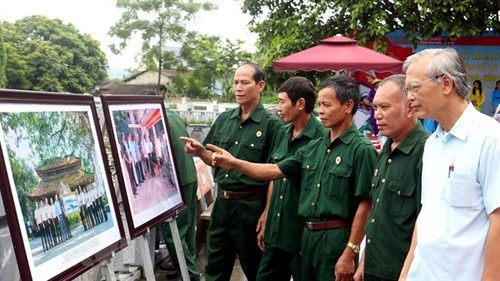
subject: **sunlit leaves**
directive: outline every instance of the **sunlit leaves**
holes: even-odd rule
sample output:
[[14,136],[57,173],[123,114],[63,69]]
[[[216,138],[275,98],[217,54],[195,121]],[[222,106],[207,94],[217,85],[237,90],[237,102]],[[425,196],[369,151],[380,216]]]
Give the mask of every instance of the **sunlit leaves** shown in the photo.
[[94,86],[103,82],[107,79],[107,63],[105,55],[101,50],[99,43],[87,34],[81,34],[72,24],[65,24],[59,19],[54,20],[43,16],[31,16],[19,20],[14,23],[2,22],[2,28],[4,32],[5,48],[7,56],[6,68],[7,88],[60,92],[84,93],[89,91]]

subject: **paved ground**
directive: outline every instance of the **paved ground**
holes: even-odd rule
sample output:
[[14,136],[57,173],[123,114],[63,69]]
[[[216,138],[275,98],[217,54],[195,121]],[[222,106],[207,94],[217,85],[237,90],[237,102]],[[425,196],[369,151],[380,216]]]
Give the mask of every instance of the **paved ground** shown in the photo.
[[[239,263],[239,259],[235,259],[235,264],[231,278],[231,281],[245,281],[248,279],[246,279]],[[200,251],[198,256],[198,260],[197,261],[198,267],[201,271],[203,277],[203,274],[204,268],[207,262],[206,249],[204,246]],[[156,280],[160,281],[167,281],[182,280],[180,279],[169,279],[167,275],[167,273],[156,270],[155,273]],[[202,276],[202,281],[204,281],[204,279]]]

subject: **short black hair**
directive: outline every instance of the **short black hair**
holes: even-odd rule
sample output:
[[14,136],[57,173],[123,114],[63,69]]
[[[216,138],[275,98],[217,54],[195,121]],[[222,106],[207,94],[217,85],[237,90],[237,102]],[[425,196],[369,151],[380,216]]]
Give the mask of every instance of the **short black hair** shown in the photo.
[[326,88],[330,88],[336,91],[336,97],[340,102],[341,104],[345,104],[347,101],[352,100],[354,104],[353,105],[352,115],[356,114],[360,100],[359,87],[357,82],[351,78],[344,76],[332,76],[323,81],[320,86],[320,90]]
[[311,113],[314,109],[315,104],[317,95],[315,88],[312,82],[306,78],[298,76],[295,76],[290,78],[281,85],[278,92],[285,92],[290,99],[293,106],[300,98],[304,98],[306,103],[305,108],[306,113]]

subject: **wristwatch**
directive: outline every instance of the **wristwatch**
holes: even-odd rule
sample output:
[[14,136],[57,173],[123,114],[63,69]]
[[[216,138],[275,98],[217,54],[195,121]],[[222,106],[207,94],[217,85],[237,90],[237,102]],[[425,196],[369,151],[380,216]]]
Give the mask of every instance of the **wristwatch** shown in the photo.
[[347,243],[347,247],[349,247],[355,254],[359,254],[360,250],[360,249],[359,245],[354,244],[350,242]]

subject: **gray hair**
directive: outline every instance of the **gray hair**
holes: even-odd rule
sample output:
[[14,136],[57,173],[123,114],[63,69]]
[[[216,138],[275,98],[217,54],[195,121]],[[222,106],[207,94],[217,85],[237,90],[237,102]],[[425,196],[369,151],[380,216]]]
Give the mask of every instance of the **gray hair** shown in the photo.
[[392,82],[398,86],[400,93],[401,102],[403,103],[407,101],[407,95],[405,91],[405,82],[406,76],[402,74],[394,74],[383,79],[379,84],[379,88],[381,87],[388,82]]
[[[470,82],[468,78],[465,65],[457,51],[451,48],[446,48],[442,49],[426,49],[412,55],[407,58],[403,65],[403,71],[405,74],[410,65],[414,63],[424,56],[430,56],[424,74],[431,78],[435,77],[438,78],[444,75],[448,76],[453,81],[456,91],[462,98],[466,99],[470,90]],[[436,79],[435,82],[440,81]]]

